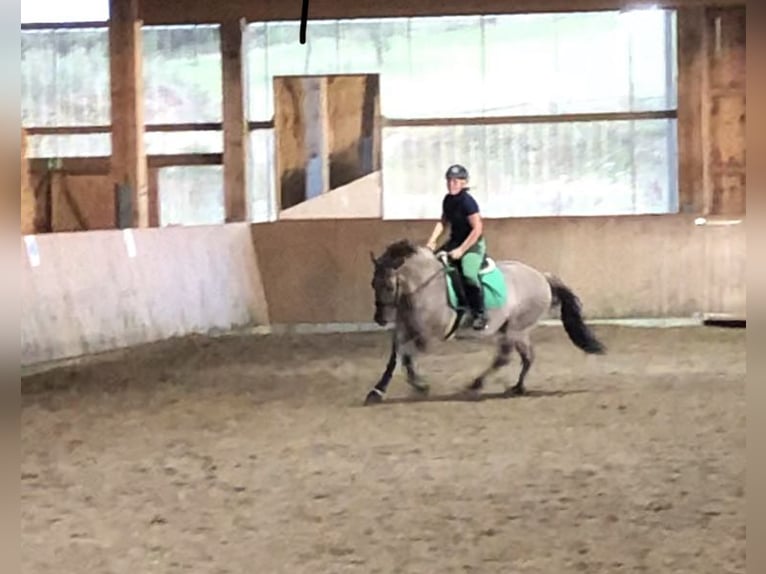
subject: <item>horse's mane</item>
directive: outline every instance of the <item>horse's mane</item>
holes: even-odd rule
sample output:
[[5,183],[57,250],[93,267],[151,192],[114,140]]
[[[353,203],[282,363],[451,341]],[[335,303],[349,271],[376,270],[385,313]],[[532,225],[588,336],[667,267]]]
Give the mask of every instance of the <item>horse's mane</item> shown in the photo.
[[395,269],[401,266],[405,260],[418,252],[418,248],[414,243],[407,239],[402,239],[389,245],[378,259],[378,263],[381,267],[389,269]]

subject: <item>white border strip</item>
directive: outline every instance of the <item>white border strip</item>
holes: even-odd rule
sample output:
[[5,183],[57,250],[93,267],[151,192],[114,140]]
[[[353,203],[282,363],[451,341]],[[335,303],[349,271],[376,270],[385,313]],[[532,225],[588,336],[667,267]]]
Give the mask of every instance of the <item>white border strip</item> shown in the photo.
[[[271,334],[306,334],[366,332],[389,331],[391,327],[383,328],[374,323],[298,323],[294,324],[276,324],[268,326],[260,326],[238,330],[236,334],[266,335]],[[590,325],[611,325],[642,328],[669,328],[703,326],[703,316],[699,317],[677,318],[639,318],[617,319],[586,319],[586,323]],[[540,326],[561,326],[561,321],[557,319],[547,319],[539,322]]]

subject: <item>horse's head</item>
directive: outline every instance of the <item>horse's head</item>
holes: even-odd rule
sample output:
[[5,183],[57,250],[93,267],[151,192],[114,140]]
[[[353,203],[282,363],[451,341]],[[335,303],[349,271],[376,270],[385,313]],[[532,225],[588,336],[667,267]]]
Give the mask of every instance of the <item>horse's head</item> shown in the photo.
[[408,241],[404,240],[390,245],[382,255],[377,259],[371,251],[370,256],[374,269],[371,285],[373,289],[375,306],[374,320],[378,325],[383,326],[390,322],[394,321],[401,296],[406,289],[403,285],[403,279],[399,272],[406,259],[417,252],[417,248]]
[[378,325],[383,326],[394,319],[396,304],[398,293],[398,283],[396,275],[396,270],[385,266],[371,252],[370,255],[374,268],[371,284],[374,292],[374,301],[375,305],[374,320]]

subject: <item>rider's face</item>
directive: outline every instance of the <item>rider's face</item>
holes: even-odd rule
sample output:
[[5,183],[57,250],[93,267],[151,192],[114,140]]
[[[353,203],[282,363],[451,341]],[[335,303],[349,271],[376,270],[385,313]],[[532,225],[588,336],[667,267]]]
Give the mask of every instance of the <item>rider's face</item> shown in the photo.
[[466,179],[451,178],[447,178],[447,188],[450,194],[456,194],[460,192],[466,185]]

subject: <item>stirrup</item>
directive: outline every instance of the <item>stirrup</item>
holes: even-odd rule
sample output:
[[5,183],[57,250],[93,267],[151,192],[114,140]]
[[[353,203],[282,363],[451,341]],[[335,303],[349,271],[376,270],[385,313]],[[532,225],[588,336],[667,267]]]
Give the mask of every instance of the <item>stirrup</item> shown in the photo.
[[484,314],[474,316],[472,323],[472,328],[475,330],[483,330],[487,328],[488,324],[487,318]]

